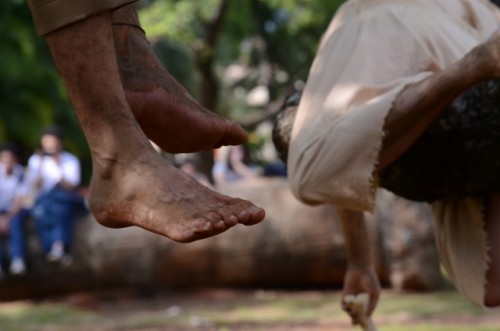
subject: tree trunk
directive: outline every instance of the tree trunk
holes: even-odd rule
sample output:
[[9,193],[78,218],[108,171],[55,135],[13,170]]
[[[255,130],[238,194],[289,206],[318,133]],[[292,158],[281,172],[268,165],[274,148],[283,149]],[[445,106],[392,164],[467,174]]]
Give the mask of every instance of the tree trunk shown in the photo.
[[[266,209],[267,215],[263,223],[251,227],[237,226],[218,236],[190,244],[180,244],[138,228],[118,229],[108,229],[101,226],[90,217],[76,222],[74,245],[72,249],[73,263],[67,268],[58,267],[45,262],[31,224],[26,227],[30,237],[28,251],[28,275],[23,277],[8,277],[0,282],[0,300],[28,298],[86,290],[131,286],[145,287],[156,286],[245,286],[268,287],[304,287],[319,286],[338,287],[342,284],[346,263],[346,255],[343,238],[335,208],[331,206],[309,207],[299,203],[292,195],[285,180],[264,178],[250,183],[234,185],[225,189],[224,193],[249,199]],[[432,238],[432,228],[427,225],[421,227],[414,224],[428,224],[430,220],[424,211],[426,206],[409,203],[388,194],[377,213],[370,220],[372,247],[379,247],[376,251],[377,270],[384,284],[389,284],[394,277],[392,273],[396,270],[401,278],[439,279],[439,266]],[[387,240],[395,237],[397,218],[403,217],[413,226],[404,226],[405,234],[419,239],[414,241],[396,240],[404,248],[395,252],[397,245]],[[421,289],[433,289],[439,283],[419,280]],[[410,282],[398,282],[403,289]]]

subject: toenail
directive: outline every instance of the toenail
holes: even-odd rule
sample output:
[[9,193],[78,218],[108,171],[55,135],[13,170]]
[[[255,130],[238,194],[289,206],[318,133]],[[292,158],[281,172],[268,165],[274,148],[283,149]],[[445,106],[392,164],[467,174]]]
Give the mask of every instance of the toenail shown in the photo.
[[244,210],[243,210],[238,213],[238,220],[243,223],[244,223],[249,220],[250,216],[250,213],[248,211]]
[[251,214],[255,216],[257,216],[257,215],[262,213],[264,210],[262,208],[256,207],[252,207],[251,210]]
[[211,231],[213,228],[212,224],[210,223],[212,222],[206,222],[203,227],[204,229],[202,230],[207,231]]
[[234,225],[235,224],[238,222],[238,218],[234,215],[231,215],[229,219],[230,223]]

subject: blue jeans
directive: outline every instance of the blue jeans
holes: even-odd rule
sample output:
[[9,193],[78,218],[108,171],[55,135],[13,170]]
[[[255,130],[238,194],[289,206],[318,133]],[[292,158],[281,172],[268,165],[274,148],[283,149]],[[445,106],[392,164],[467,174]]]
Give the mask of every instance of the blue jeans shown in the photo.
[[24,259],[25,255],[25,240],[24,223],[27,218],[31,216],[31,210],[29,209],[23,208],[15,215],[10,219],[9,227],[8,246],[9,253],[11,260],[15,258],[20,258]]
[[63,189],[58,186],[48,192],[38,197],[33,208],[32,214],[43,249],[45,253],[49,252],[54,242],[62,242],[67,250],[72,240],[73,224],[75,211],[83,206],[83,199],[77,193]]
[[[4,255],[4,248],[7,248],[8,241],[9,239],[8,235],[0,234],[0,272],[1,270],[1,265],[3,261]],[[7,211],[1,210],[0,213],[0,215],[4,215],[8,212]]]
[[50,191],[38,197],[33,208],[24,208],[11,218],[9,228],[8,248],[11,259],[18,258],[25,258],[26,236],[24,226],[24,222],[31,217],[34,219],[36,227],[42,246],[44,252],[48,254],[53,243],[57,241],[62,242],[67,249],[70,245],[73,228],[74,211],[79,209],[83,211],[84,207],[83,199],[76,193],[56,187]]
[[11,218],[9,229],[9,241],[8,245],[11,259],[16,258],[25,258],[25,249],[26,235],[24,229],[24,223],[28,218],[32,217],[35,223],[36,227],[42,246],[44,252],[48,254],[53,243],[58,241],[62,242],[67,249],[70,243],[73,229],[73,225],[74,211],[78,208],[83,208],[83,199],[76,193],[56,187],[54,189],[38,197],[33,208],[24,208]]

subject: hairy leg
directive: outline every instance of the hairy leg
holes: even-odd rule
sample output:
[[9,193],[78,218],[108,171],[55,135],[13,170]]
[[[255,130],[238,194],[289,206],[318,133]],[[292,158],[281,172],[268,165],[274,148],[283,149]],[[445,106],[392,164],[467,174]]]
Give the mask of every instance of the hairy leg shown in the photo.
[[[47,40],[60,74],[64,81],[89,144],[93,162],[93,176],[90,189],[90,207],[97,220],[107,227],[121,227],[134,225],[181,242],[188,242],[218,234],[239,223],[250,225],[260,222],[264,217],[264,211],[249,202],[224,196],[208,189],[164,161],[153,148],[135,120],[127,102],[120,79],[113,43],[110,12],[104,12],[58,30],[49,34]],[[193,131],[187,125],[185,131]]]
[[400,93],[386,119],[384,129],[386,133],[379,159],[378,172],[402,155],[420,136],[428,127],[453,101],[456,97],[469,88],[476,84],[489,79],[500,77],[500,32],[498,31],[486,42],[476,47],[458,62],[418,83],[410,85]]
[[485,305],[489,307],[495,307],[500,306],[500,193],[494,193],[490,195],[489,200],[487,214],[485,220],[485,230],[489,247],[488,255],[489,259],[489,268],[486,275],[487,283],[485,289]]
[[133,5],[128,5],[112,12],[113,32],[118,62],[122,81],[129,104],[138,122],[146,135],[164,150],[173,153],[207,150],[225,145],[237,145],[243,143],[247,137],[246,132],[234,121],[223,118],[204,108],[196,101],[188,93],[164,68],[154,53],[144,33],[140,27]]

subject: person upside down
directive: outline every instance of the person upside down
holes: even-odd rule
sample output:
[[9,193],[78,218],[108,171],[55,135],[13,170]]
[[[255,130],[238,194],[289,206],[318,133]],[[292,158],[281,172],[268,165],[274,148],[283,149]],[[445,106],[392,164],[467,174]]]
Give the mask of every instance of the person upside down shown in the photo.
[[[488,0],[464,0],[450,1],[428,0],[349,0],[340,7],[323,36],[296,113],[289,144],[287,160],[289,184],[295,196],[309,205],[330,204],[337,206],[345,237],[349,261],[344,284],[343,297],[366,292],[370,294],[368,316],[375,310],[380,292],[380,285],[372,264],[363,213],[373,211],[377,187],[390,186],[393,192],[406,191],[411,197],[413,190],[418,191],[419,199],[431,203],[435,221],[436,239],[441,260],[457,289],[472,302],[481,306],[494,307],[500,305],[500,189],[497,178],[480,178],[481,185],[472,185],[474,177],[465,168],[477,167],[475,177],[500,174],[500,155],[496,155],[500,141],[500,125],[493,121],[483,120],[492,114],[500,120],[500,100],[499,83],[494,80],[500,78],[500,10]],[[467,93],[476,94],[476,84],[491,84],[494,88],[484,88],[478,93],[493,94],[492,101],[483,105],[478,109],[465,109],[465,115],[454,104],[459,96],[468,101]],[[458,131],[467,138],[453,150],[431,150],[432,139],[440,139],[451,146],[457,135],[453,128],[457,121],[441,119],[448,112],[451,119],[466,117]],[[432,171],[457,176],[446,185],[454,185],[441,190],[438,185],[445,185],[432,177]],[[479,128],[469,134],[468,121],[481,116]],[[441,159],[451,156],[463,162],[441,164]],[[360,317],[344,306],[356,324]],[[418,183],[413,176],[420,171],[426,175]],[[489,133],[484,133],[480,126],[489,122]],[[411,152],[421,144],[425,153]],[[408,157],[411,161],[402,165],[397,162]],[[433,125],[438,137],[429,134]],[[465,148],[469,146],[491,146],[486,148]],[[487,168],[493,168],[491,172],[482,172]],[[479,154],[490,159],[475,157]]]

